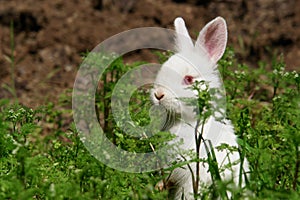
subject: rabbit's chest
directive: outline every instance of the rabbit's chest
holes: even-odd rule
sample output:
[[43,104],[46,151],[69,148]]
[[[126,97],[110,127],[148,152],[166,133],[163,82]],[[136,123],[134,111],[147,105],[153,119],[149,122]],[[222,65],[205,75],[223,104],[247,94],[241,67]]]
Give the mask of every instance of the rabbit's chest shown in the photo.
[[196,151],[196,145],[195,134],[197,134],[198,139],[200,134],[202,135],[200,157],[206,157],[207,154],[204,143],[211,143],[214,147],[218,146],[222,143],[226,143],[230,145],[236,146],[236,137],[234,133],[233,129],[230,123],[229,124],[225,124],[217,121],[211,118],[204,125],[204,127],[198,126],[196,121],[187,123],[185,122],[181,122],[176,124],[170,128],[170,132],[177,137],[169,143],[173,145],[178,143],[178,148],[185,150],[189,150]]

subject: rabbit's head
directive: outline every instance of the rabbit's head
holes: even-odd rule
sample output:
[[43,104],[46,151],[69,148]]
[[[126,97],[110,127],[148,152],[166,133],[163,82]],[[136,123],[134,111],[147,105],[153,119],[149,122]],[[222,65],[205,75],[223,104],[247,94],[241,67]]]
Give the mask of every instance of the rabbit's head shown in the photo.
[[218,61],[222,56],[225,50],[227,41],[227,28],[225,20],[221,17],[217,17],[206,25],[200,32],[198,37],[195,43],[190,37],[184,22],[183,18],[176,18],[174,22],[176,33],[175,41],[176,49],[176,53],[165,62],[158,73],[151,94],[151,98],[154,104],[164,106],[169,111],[180,114],[184,119],[189,121],[194,119],[193,110],[190,106],[186,106],[179,98],[188,98],[197,96],[191,89],[187,89],[197,80],[199,81],[203,80],[207,82],[210,88],[219,88],[221,81],[216,71]]

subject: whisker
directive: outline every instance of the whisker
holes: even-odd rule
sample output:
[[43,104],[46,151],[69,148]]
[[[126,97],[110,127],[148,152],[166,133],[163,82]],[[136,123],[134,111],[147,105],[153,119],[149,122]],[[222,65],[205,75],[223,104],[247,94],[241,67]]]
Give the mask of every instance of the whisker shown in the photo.
[[163,126],[161,130],[164,131],[169,130],[176,122],[176,113],[174,108],[170,107],[165,110],[167,110],[167,114],[166,119]]

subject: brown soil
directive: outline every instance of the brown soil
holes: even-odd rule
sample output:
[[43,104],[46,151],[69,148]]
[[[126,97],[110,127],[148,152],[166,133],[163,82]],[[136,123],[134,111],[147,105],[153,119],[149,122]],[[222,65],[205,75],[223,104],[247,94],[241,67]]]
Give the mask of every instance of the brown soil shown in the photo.
[[[11,86],[11,67],[7,58],[11,57],[10,36],[10,23],[14,21],[15,64],[15,81],[17,92],[17,96],[22,103],[28,106],[34,107],[49,101],[57,101],[59,95],[66,89],[72,89],[77,69],[81,62],[81,54],[92,49],[103,40],[118,33],[132,28],[150,26],[173,28],[173,21],[175,17],[180,16],[184,18],[193,37],[209,21],[217,16],[223,16],[227,21],[229,32],[229,45],[234,47],[240,62],[246,62],[255,68],[259,60],[268,59],[276,52],[283,53],[289,70],[300,68],[300,0],[178,0],[119,0],[89,0],[84,1],[74,0],[43,0],[39,1],[33,0],[0,0],[0,7],[0,93],[0,98],[12,98],[11,94],[5,85]],[[137,54],[136,59],[141,60],[148,60],[148,54]]]

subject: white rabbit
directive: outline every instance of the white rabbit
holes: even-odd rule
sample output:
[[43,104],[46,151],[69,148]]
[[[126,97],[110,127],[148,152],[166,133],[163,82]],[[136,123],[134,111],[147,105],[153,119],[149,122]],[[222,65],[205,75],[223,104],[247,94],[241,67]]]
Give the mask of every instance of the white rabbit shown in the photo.
[[[196,151],[195,132],[196,122],[197,124],[196,114],[193,107],[189,106],[178,98],[187,97],[196,98],[195,92],[187,88],[197,80],[203,80],[207,82],[209,88],[220,88],[222,83],[217,72],[217,62],[222,56],[225,50],[227,41],[227,28],[225,20],[221,17],[217,17],[206,25],[200,32],[196,41],[194,43],[189,35],[183,19],[179,17],[175,19],[174,23],[176,31],[176,53],[165,62],[158,73],[151,94],[151,98],[154,104],[163,106],[169,111],[180,115],[181,119],[170,124],[167,129],[177,137],[170,144],[180,141],[184,141],[179,145],[179,149]],[[203,139],[211,141],[213,147],[216,147],[223,143],[233,146],[238,147],[233,128],[230,121],[226,120],[222,122],[218,121],[215,117],[211,116],[204,126]],[[172,185],[174,189],[170,190],[174,199],[194,199],[193,190],[192,173],[186,164],[185,166],[175,169],[170,175],[167,181],[167,185]],[[240,154],[236,151],[229,154],[225,151],[219,151],[214,149],[219,167],[221,167],[229,163],[237,163],[240,159]],[[233,180],[236,186],[238,184],[240,169],[240,163],[232,166],[221,173],[222,180]],[[207,163],[201,163],[200,170],[200,182],[209,185],[212,181],[210,172],[209,172]],[[202,144],[200,152],[200,158],[207,158],[207,153]],[[243,173],[248,171],[248,163],[246,158],[243,163]],[[196,162],[190,164],[194,177],[196,173]],[[179,154],[177,158],[183,158]]]

